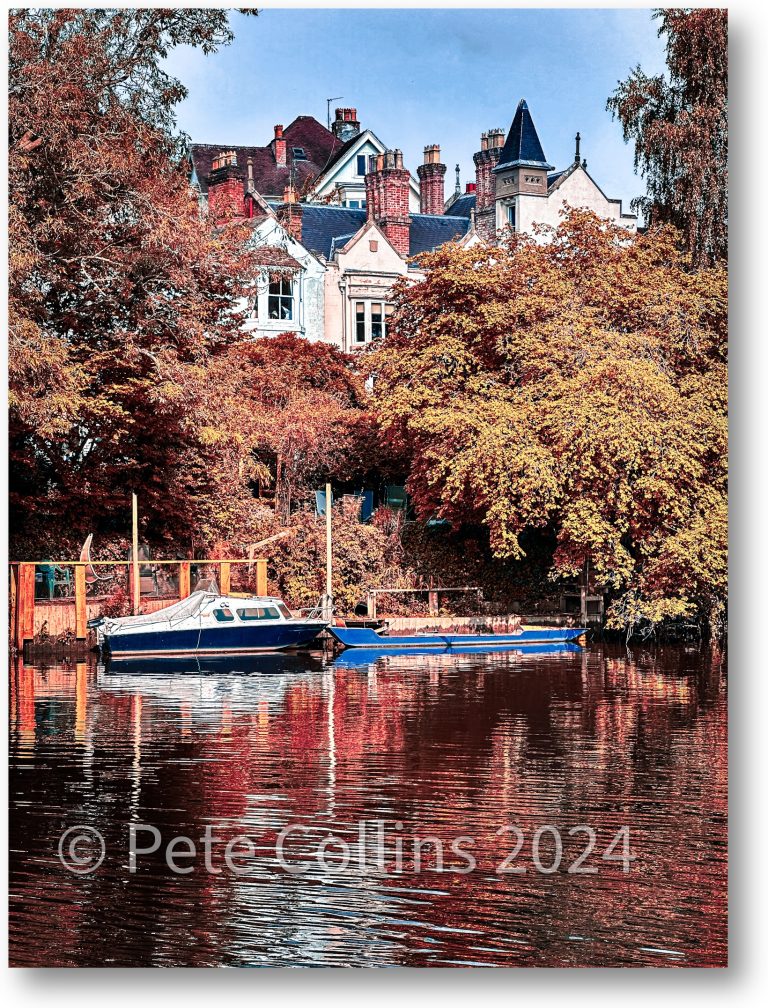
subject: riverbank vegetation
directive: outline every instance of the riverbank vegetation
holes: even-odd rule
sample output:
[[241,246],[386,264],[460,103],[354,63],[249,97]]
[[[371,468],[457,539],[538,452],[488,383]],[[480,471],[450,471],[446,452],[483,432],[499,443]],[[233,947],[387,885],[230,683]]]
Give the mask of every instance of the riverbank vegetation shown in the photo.
[[[75,556],[90,532],[100,556],[124,555],[131,491],[141,495],[141,536],[157,557],[243,555],[249,544],[289,531],[260,551],[270,559],[270,585],[297,605],[311,605],[323,589],[324,523],[315,514],[314,491],[330,481],[339,495],[371,487],[383,505],[385,485],[406,483],[409,511],[380,507],[362,524],[354,501],[335,504],[335,596],[349,611],[375,586],[477,585],[495,607],[545,612],[561,583],[586,577],[610,594],[609,624],[623,629],[681,619],[717,630],[724,624],[726,590],[727,280],[720,223],[711,231],[671,213],[681,186],[695,195],[703,183],[683,150],[672,174],[659,173],[671,156],[649,133],[636,74],[613,101],[628,137],[637,137],[639,166],[650,171],[651,228],[633,236],[582,211],[572,210],[557,228],[534,238],[510,234],[500,248],[446,246],[422,258],[424,280],[400,285],[389,335],[373,352],[353,356],[288,334],[256,343],[245,341],[232,308],[254,272],[238,225],[212,232],[191,195],[172,112],[184,89],[158,69],[169,46],[183,41],[209,51],[230,38],[225,13],[218,11],[49,11],[20,11],[11,15],[9,425],[11,477],[11,553],[14,560]],[[695,91],[685,90],[681,25],[669,15],[671,87],[708,121],[715,139],[724,127],[721,90],[697,78]],[[726,181],[723,174],[706,182],[720,187],[707,214],[722,216]],[[704,64],[718,80],[723,60],[712,56]]]

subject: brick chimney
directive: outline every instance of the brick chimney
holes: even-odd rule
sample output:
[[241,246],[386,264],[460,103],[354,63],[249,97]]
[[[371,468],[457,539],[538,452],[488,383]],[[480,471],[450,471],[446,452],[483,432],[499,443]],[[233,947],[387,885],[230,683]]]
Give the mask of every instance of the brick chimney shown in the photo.
[[243,174],[238,167],[237,156],[233,150],[219,153],[212,163],[212,168],[208,178],[208,210],[214,224],[218,225],[232,219],[245,216],[246,212],[244,193]]
[[284,188],[282,205],[277,210],[278,219],[292,237],[300,243],[302,239],[302,228],[303,208],[298,199],[296,191],[293,186],[289,185]]
[[357,116],[357,110],[354,108],[337,108],[335,111],[335,120],[332,125],[332,133],[343,143],[345,143],[360,133],[360,123]]
[[477,229],[485,238],[492,239],[495,234],[495,180],[492,169],[498,164],[505,140],[504,130],[496,128],[481,134],[481,149],[472,156],[476,167],[476,207]]
[[272,142],[274,156],[276,164],[281,167],[286,166],[287,160],[287,143],[283,136],[283,126],[278,124],[274,126],[274,138]]
[[444,213],[444,178],[447,170],[445,164],[440,163],[440,145],[429,145],[424,148],[424,163],[418,167],[417,172],[420,182],[420,208],[422,214],[431,214],[440,215]]
[[403,166],[403,158],[401,150],[388,150],[381,154],[373,156],[369,159],[369,171],[365,177],[366,194],[368,218],[374,221],[381,229],[390,243],[401,256],[405,257],[409,256],[410,240],[410,221],[409,210],[410,174]]

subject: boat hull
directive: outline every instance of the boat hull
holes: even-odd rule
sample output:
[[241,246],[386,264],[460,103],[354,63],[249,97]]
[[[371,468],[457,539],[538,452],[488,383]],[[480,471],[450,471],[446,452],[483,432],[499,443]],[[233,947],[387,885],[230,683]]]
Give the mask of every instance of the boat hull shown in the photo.
[[156,630],[104,635],[103,647],[113,660],[123,657],[151,656],[249,654],[278,651],[303,647],[312,642],[326,627],[326,623],[296,623],[249,625],[216,626],[200,628]]
[[584,636],[587,632],[585,628],[528,628],[513,634],[462,635],[458,634],[427,634],[404,636],[383,636],[368,628],[353,628],[329,626],[328,630],[338,642],[347,648],[365,648],[379,650],[423,648],[452,649],[469,649],[491,647],[506,647],[520,645],[551,644],[573,642]]

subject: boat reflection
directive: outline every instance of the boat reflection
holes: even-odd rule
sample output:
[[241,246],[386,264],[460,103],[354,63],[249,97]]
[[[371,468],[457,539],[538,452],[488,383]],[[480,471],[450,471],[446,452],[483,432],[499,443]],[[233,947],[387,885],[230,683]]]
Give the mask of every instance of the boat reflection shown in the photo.
[[419,657],[426,656],[460,657],[505,654],[510,655],[529,656],[544,655],[553,657],[559,654],[584,654],[585,650],[577,644],[569,643],[555,643],[553,644],[509,645],[439,648],[432,646],[420,648],[414,647],[382,648],[350,648],[340,653],[331,664],[335,667],[362,667],[372,665],[381,660],[397,657],[415,656]]
[[262,654],[240,655],[236,654],[208,656],[192,654],[183,656],[121,658],[115,662],[108,658],[96,667],[107,677],[189,675],[281,675],[293,672],[317,671],[323,668],[321,654],[275,652]]

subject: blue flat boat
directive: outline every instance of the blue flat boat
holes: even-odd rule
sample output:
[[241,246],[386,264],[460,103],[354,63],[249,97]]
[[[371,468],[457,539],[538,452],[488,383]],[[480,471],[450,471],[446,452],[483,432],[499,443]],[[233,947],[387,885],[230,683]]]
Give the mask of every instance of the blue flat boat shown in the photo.
[[381,634],[370,628],[352,628],[343,626],[329,625],[328,630],[338,642],[346,648],[389,649],[422,649],[427,648],[452,649],[457,648],[461,649],[574,642],[587,634],[587,628],[553,627],[524,627],[513,633],[481,634],[446,634],[428,633],[403,636]]
[[199,591],[176,603],[152,613],[120,618],[102,618],[93,622],[99,647],[113,659],[142,656],[248,654],[300,648],[309,644],[326,628],[327,622],[317,613],[310,613],[306,618],[296,618],[279,598],[228,596]]

